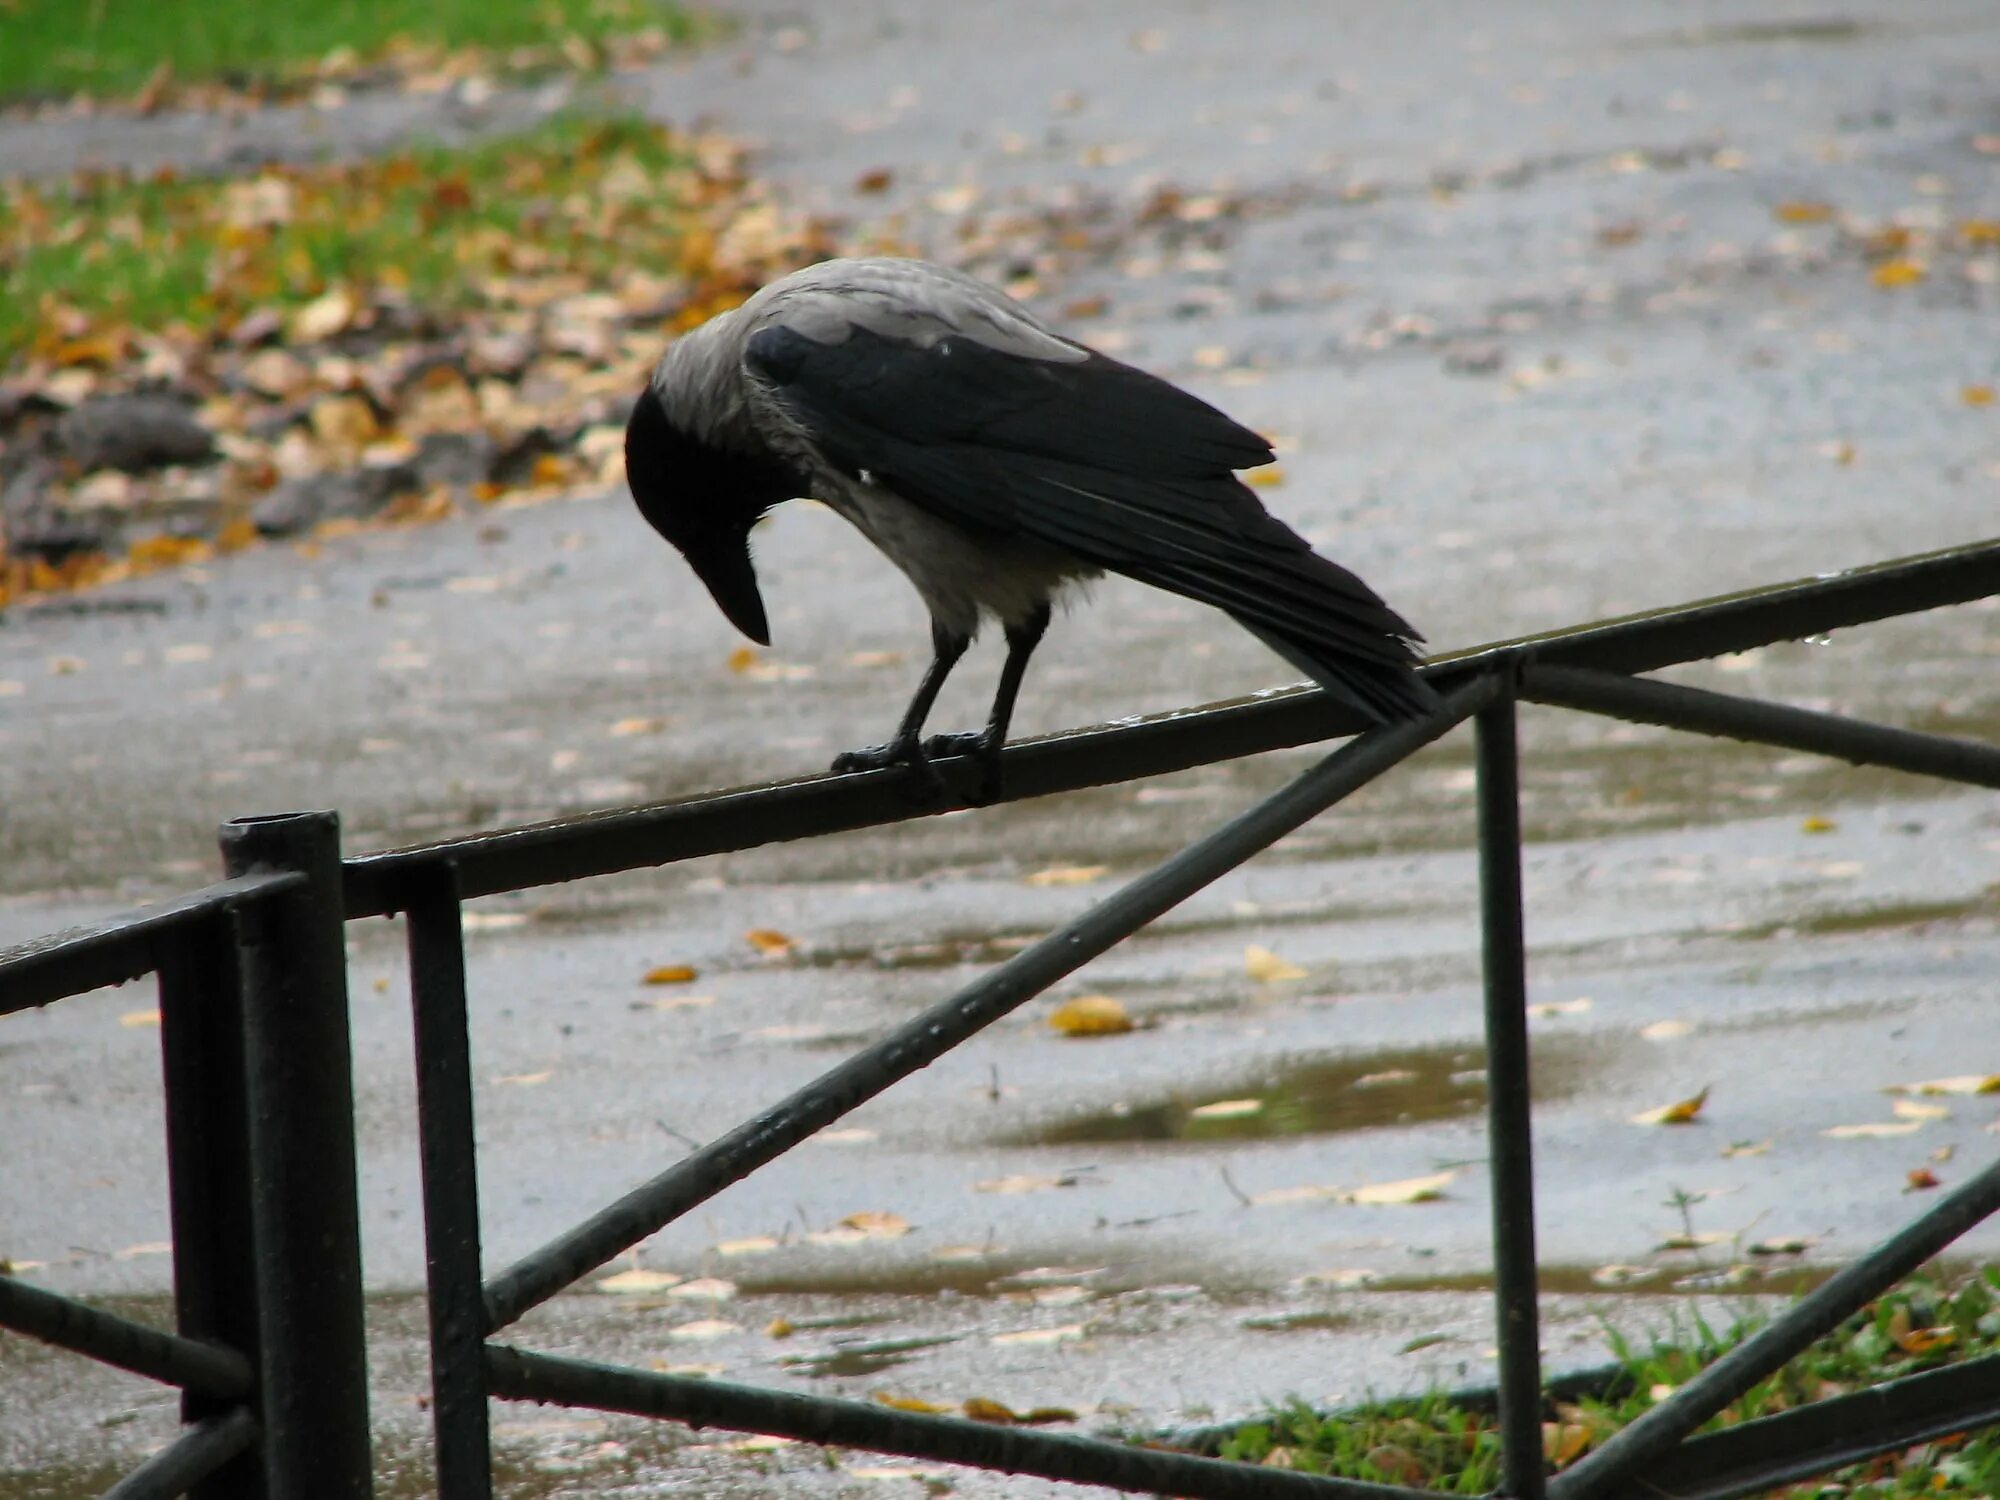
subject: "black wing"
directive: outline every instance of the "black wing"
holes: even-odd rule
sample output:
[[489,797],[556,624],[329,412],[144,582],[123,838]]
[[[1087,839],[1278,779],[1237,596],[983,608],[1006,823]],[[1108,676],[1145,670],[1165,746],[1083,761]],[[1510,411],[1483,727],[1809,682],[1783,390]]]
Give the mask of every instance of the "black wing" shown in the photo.
[[779,325],[759,331],[747,343],[746,364],[813,436],[829,460],[850,471],[869,470],[886,487],[970,530],[1029,537],[1096,565],[1223,609],[1315,679],[1375,717],[1393,719],[1429,710],[1436,697],[1410,669],[1416,632],[1355,575],[1312,552],[1303,539],[1267,512],[1233,472],[1271,461],[1269,443],[1197,398],[1158,378],[1098,354],[1066,363],[1005,353],[960,335],[924,347],[857,327],[839,344],[824,344]]

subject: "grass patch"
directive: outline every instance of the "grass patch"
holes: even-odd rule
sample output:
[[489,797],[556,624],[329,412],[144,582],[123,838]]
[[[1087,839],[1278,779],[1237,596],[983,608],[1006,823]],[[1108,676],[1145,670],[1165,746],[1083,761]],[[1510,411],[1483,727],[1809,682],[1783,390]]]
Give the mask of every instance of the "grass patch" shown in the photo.
[[522,50],[583,61],[605,39],[657,27],[677,41],[691,30],[687,11],[664,0],[318,0],[314,3],[221,3],[217,0],[0,0],[0,98],[129,93],[145,84],[165,62],[180,81],[280,82],[310,70],[334,54],[362,65],[382,59],[399,47],[456,51],[473,48],[503,56]]
[[341,292],[363,307],[384,300],[433,316],[468,307],[520,303],[528,286],[575,291],[621,284],[634,266],[672,274],[686,214],[703,189],[682,145],[667,130],[638,119],[567,119],[467,149],[414,149],[350,164],[268,167],[251,178],[226,179],[82,177],[60,184],[0,183],[0,353],[0,363],[28,353],[64,364],[122,365],[130,336],[181,323],[215,331]]
[[[1459,1495],[1489,1494],[1501,1481],[1500,1442],[1492,1410],[1435,1394],[1327,1415],[1296,1405],[1238,1429],[1218,1449],[1225,1458],[1359,1480],[1394,1483]],[[2000,1352],[2000,1269],[1989,1268],[1953,1288],[1917,1280],[1873,1303],[1714,1419],[1703,1431],[1719,1429],[1969,1358]],[[1601,1396],[1554,1403],[1544,1415],[1545,1450],[1558,1468],[1571,1465],[1768,1320],[1743,1318],[1721,1335],[1698,1317],[1641,1347],[1612,1336],[1622,1373]],[[1940,1494],[2000,1495],[2000,1432],[1990,1431],[1945,1439],[1877,1458],[1782,1492],[1798,1498],[1839,1496],[1897,1500]]]

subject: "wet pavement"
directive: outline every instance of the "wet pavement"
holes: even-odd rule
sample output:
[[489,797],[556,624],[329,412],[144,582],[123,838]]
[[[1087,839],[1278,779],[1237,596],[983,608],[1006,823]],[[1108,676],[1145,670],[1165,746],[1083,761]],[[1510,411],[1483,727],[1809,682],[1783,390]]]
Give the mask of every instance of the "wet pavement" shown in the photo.
[[[1988,536],[2000,491],[2000,416],[1959,394],[1994,377],[1995,260],[1949,230],[2000,216],[2000,17],[1974,3],[1826,14],[1779,6],[1131,6],[958,9],[871,0],[817,14],[748,4],[736,39],[627,87],[657,114],[754,138],[773,182],[862,241],[1022,246],[1042,304],[1081,335],[1190,384],[1282,442],[1283,482],[1264,497],[1450,648]],[[523,1324],[522,1343],[808,1389],[1076,1407],[1089,1427],[1143,1427],[1490,1374],[1470,741],[1457,734],[620,1263],[696,1278],[696,1292],[565,1296]],[[760,544],[777,648],[755,672],[731,671],[728,626],[617,495],[273,550],[8,615],[0,646],[0,944],[202,882],[221,817],[335,805],[353,850],[810,771],[888,726],[922,661],[923,618],[902,583],[828,512],[793,506]],[[1943,1095],[1901,1115],[1886,1086],[2000,1069],[1989,991],[2000,953],[2000,810],[1988,795],[1539,709],[1523,711],[1539,1195],[1553,1365],[1598,1359],[1601,1325],[1657,1326],[1688,1290],[1727,1300],[1856,1253],[1925,1205],[1908,1172],[1961,1181],[1994,1151],[1992,1100]],[[1117,788],[479,902],[469,954],[489,1265],[499,1267],[962,983],[1309,763],[1298,751]],[[167,1283],[152,994],[138,985],[8,1020],[0,1031],[0,1250],[49,1286],[154,1300]],[[384,1448],[421,1491],[418,1215],[407,1010],[396,923],[351,930],[364,1206]],[[1022,734],[1235,695],[1289,674],[1221,617],[1118,582],[1053,630],[1022,698]],[[1995,734],[1994,610],[1971,606],[1683,670],[1680,679],[1952,733]],[[611,1419],[500,1409],[514,1493],[864,1493],[872,1483],[803,1453],[743,1454]],[[101,1451],[139,1452],[172,1418],[155,1391],[6,1341],[4,1374],[35,1370],[28,1418],[0,1425],[0,1478],[24,1495],[84,1493]],[[1778,219],[1795,201],[1936,230],[1925,281],[1878,289],[1859,228]],[[1142,1024],[1131,1035],[1065,1041],[1044,1024],[1056,1001],[1113,994]],[[946,695],[937,720],[978,718],[998,650],[984,644]],[[1449,1174],[1432,1202],[1351,1202],[1355,1188]],[[1707,1089],[1697,1124],[1646,1128],[1629,1117]],[[1274,984],[1247,972],[1253,943],[1306,971]],[[1042,1494],[1031,1482],[965,1478],[963,1494]],[[841,1227],[870,1212],[908,1223],[890,1238]],[[1037,870],[1096,866],[1088,884],[1030,883]],[[699,969],[689,985],[641,983],[668,963]],[[776,958],[743,938],[755,927],[793,940]]]

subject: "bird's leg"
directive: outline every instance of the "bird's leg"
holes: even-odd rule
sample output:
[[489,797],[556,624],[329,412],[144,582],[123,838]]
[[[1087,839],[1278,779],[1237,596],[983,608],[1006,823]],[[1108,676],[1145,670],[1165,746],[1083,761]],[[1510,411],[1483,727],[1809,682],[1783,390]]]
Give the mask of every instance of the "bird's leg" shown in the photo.
[[942,782],[930,762],[920,738],[924,723],[943,684],[969,644],[968,637],[945,629],[933,620],[933,658],[917,688],[893,738],[885,744],[846,752],[835,758],[832,768],[837,774],[877,769],[898,764],[906,764],[928,791],[934,794],[942,791]]
[[1045,602],[1024,620],[1006,627],[1007,653],[986,727],[980,732],[933,736],[925,745],[926,754],[935,757],[965,754],[977,755],[983,762],[981,800],[987,802],[998,800],[1002,790],[1001,756],[1018,694],[1029,661],[1051,621],[1051,607]]

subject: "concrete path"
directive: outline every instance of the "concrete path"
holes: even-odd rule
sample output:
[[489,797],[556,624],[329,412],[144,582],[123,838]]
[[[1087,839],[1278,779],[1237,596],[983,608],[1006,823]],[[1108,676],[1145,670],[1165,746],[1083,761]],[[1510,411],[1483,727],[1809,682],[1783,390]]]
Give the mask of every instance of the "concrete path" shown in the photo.
[[[1282,441],[1284,481],[1265,498],[1407,611],[1442,649],[1976,539],[1997,530],[2000,416],[1960,395],[1995,378],[1996,257],[1954,227],[2000,219],[2000,16],[1974,2],[1821,13],[1772,4],[952,6],[861,0],[811,11],[746,3],[738,39],[625,86],[652,113],[749,137],[786,201],[841,221],[844,240],[963,254],[1096,343],[1193,386]],[[530,1321],[522,1341],[819,1390],[1068,1405],[1135,1426],[1489,1374],[1469,740],[1460,735],[1225,881],[1063,988],[644,1247],[643,1266],[736,1283],[733,1300],[566,1298]],[[794,507],[762,546],[775,669],[731,672],[729,629],[617,495],[454,524],[260,553],[7,618],[0,652],[0,943],[206,880],[214,823],[234,813],[337,805],[354,849],[809,771],[891,722],[922,659],[923,619],[904,586],[829,514]],[[1992,1157],[1992,1104],[1946,1097],[1947,1117],[1897,1121],[1885,1085],[2000,1069],[1991,1005],[2000,814],[1989,797],[1540,711],[1525,714],[1543,1256],[1551,1268],[1551,1363],[1595,1359],[1598,1315],[1643,1327],[1677,1304],[1648,1295],[1742,1261],[1751,1241],[1806,1239],[1812,1265],[1848,1258],[1923,1206],[1908,1171],[1959,1181]],[[1294,754],[1080,796],[483,903],[471,949],[489,1263],[501,1265],[970,977],[1305,764]],[[137,987],[9,1020],[0,1032],[0,1249],[52,1286],[154,1297],[166,1285],[153,1033],[121,1022],[153,1001]],[[352,934],[369,1273],[385,1335],[375,1386],[390,1450],[414,1452],[421,1273],[404,978],[392,924]],[[1053,632],[1023,697],[1022,733],[1235,695],[1289,675],[1223,618],[1114,583]],[[1991,737],[1993,612],[1969,607],[1675,675],[1901,723]],[[743,1454],[687,1451],[628,1427],[505,1410],[517,1494],[770,1492]],[[0,1379],[32,1365],[35,1412],[0,1435],[0,1470],[144,1447],[168,1420],[157,1394],[3,1343]],[[1098,1042],[1061,1042],[1042,1023],[1055,998],[1115,993],[1151,1028]],[[1457,1171],[1435,1203],[1368,1207],[1284,1193]],[[1899,222],[1927,278],[1878,288],[1866,236]],[[779,1453],[786,1494],[874,1493],[873,1482]],[[909,1234],[852,1246],[811,1237],[864,1210],[901,1215]],[[976,718],[998,654],[984,646],[939,717]],[[1701,1123],[1673,1131],[1627,1120],[1708,1086]],[[56,137],[5,126],[0,160],[61,161]],[[692,1004],[639,978],[669,962],[698,966]],[[1245,972],[1251,943],[1308,971],[1279,985]],[[1703,1253],[1665,1252],[1684,1192]],[[1101,865],[1095,884],[1034,885],[1036,870]],[[743,931],[788,933],[794,959],[760,959]],[[1035,1483],[969,1478],[959,1494],[1043,1494]],[[296,147],[299,122],[279,112],[253,127]],[[1909,1134],[1829,1138],[1831,1127],[1900,1123]],[[1237,1126],[1195,1107],[1258,1097]]]

